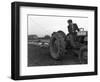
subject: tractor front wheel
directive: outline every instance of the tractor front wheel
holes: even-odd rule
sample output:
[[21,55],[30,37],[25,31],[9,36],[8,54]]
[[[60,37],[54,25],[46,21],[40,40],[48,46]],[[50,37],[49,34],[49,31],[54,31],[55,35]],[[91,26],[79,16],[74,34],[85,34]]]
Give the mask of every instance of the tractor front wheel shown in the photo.
[[79,59],[80,59],[80,63],[84,64],[88,64],[87,63],[88,59],[87,61],[88,58],[87,53],[88,55],[87,50],[87,46],[83,46],[80,50],[80,54]]

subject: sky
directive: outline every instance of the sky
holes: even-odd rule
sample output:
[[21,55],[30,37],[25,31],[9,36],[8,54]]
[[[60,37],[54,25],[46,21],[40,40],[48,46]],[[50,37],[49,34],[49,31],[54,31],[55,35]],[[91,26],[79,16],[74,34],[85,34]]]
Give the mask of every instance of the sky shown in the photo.
[[77,23],[78,27],[81,28],[85,28],[83,29],[88,30],[88,18],[82,17],[76,17],[70,16],[72,17],[64,16],[66,17],[60,16],[51,16],[37,15],[28,15],[28,35],[34,34],[40,37],[42,37],[46,35],[50,35],[50,37],[52,33],[57,31],[60,30],[64,31],[66,35],[68,32],[67,26],[68,26],[67,20],[72,19],[73,21],[73,23]]

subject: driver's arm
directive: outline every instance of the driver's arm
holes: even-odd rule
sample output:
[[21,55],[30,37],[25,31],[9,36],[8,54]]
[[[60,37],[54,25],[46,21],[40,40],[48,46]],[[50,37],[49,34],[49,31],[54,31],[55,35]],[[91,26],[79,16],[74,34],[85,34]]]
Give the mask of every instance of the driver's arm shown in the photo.
[[76,30],[79,31],[80,31],[77,25],[78,24],[75,24]]

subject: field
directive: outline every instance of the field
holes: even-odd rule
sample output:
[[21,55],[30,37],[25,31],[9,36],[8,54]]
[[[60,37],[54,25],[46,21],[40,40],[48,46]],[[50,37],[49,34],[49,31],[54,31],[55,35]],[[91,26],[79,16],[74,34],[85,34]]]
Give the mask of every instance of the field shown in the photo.
[[49,47],[42,47],[32,44],[28,44],[28,66],[44,66],[57,65],[68,65],[79,64],[79,62],[78,57],[72,54],[73,53],[65,54],[65,55],[62,60],[55,60],[51,58],[49,50]]

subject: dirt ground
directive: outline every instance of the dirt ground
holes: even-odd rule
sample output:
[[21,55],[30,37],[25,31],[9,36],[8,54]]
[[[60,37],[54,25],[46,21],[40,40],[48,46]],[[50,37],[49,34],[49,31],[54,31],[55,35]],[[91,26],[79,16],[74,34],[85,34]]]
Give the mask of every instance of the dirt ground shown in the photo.
[[44,66],[57,65],[71,65],[80,64],[79,61],[78,57],[72,54],[65,54],[65,55],[62,60],[56,60],[52,59],[52,57],[50,55],[49,48],[36,46],[37,45],[28,44],[28,66]]

